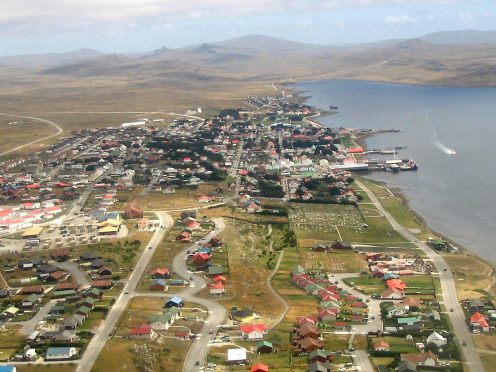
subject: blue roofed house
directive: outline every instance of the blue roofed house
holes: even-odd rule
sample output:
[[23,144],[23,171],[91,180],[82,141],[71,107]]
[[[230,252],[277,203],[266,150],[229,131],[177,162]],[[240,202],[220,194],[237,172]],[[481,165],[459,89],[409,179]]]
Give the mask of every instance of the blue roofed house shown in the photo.
[[165,307],[169,308],[170,307],[183,307],[184,305],[184,301],[181,297],[177,296],[175,296],[166,301],[165,306]]
[[0,365],[0,372],[15,372],[17,371],[16,366],[6,365]]
[[71,359],[78,354],[77,349],[73,347],[49,347],[46,352],[45,360],[49,361],[58,360],[67,360]]
[[383,278],[384,280],[395,279],[399,279],[400,277],[399,275],[394,273],[388,272],[385,274],[384,274]]

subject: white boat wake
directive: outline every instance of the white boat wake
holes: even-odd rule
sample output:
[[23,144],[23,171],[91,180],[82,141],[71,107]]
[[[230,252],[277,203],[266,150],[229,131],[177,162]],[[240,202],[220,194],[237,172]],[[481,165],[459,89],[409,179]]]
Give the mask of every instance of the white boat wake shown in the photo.
[[427,111],[426,112],[426,120],[430,126],[432,135],[433,142],[440,150],[446,154],[451,155],[455,155],[456,151],[455,150],[450,148],[445,145],[439,140],[438,135],[436,129],[433,124]]

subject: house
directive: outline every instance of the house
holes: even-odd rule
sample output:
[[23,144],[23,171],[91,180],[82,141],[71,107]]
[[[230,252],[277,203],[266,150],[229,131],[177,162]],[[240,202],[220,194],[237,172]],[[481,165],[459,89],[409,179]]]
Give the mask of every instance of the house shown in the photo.
[[241,325],[240,327],[242,338],[246,340],[259,340],[263,339],[264,335],[266,335],[268,330],[267,326],[263,324],[252,324],[248,325]]
[[54,291],[62,291],[71,290],[75,291],[79,288],[78,284],[74,283],[59,283],[54,287]]
[[62,271],[56,271],[49,274],[46,280],[49,281],[53,282],[57,282],[66,278],[67,278],[68,274],[66,272]]
[[397,371],[400,372],[417,372],[417,369],[416,364],[409,361],[402,361],[398,364]]
[[409,307],[402,304],[394,304],[386,308],[387,312],[386,317],[389,318],[395,317],[402,316],[408,313],[409,309],[407,308]]
[[481,313],[477,312],[470,317],[470,322],[471,326],[475,329],[479,329],[485,332],[489,331],[489,325],[487,320]]
[[127,205],[125,206],[124,207],[124,211],[125,217],[129,219],[138,218],[143,218],[143,209],[140,208],[140,207],[133,205]]
[[92,260],[90,266],[91,269],[96,270],[105,265],[106,263],[105,261],[99,258]]
[[184,305],[184,301],[181,297],[177,296],[175,296],[170,299],[166,301],[165,306],[166,308],[175,307],[183,307]]
[[68,249],[58,249],[60,250],[55,250],[51,252],[50,251],[50,256],[53,260],[60,261],[65,261],[69,259],[70,257],[70,253]]
[[267,372],[269,371],[269,367],[266,365],[262,363],[257,363],[251,367],[250,372]]
[[112,269],[107,266],[101,266],[97,271],[100,276],[109,276],[113,274]]
[[5,310],[2,314],[3,317],[9,318],[13,318],[21,311],[19,308],[12,306],[11,306]]
[[83,305],[83,306],[78,307],[74,313],[82,316],[86,319],[88,317],[92,310],[92,308]]
[[412,363],[416,365],[417,366],[436,366],[438,363],[438,356],[429,350],[428,352],[424,353],[412,353],[400,354],[400,360],[403,361],[407,361]]
[[44,292],[44,287],[40,285],[37,285],[33,286],[27,286],[22,288],[20,292],[21,295],[38,294],[43,294]]
[[149,271],[149,275],[154,279],[161,278],[165,279],[170,277],[170,272],[168,268],[156,268]]
[[163,313],[159,315],[152,316],[149,322],[150,326],[155,330],[167,330],[181,315],[181,310],[174,307]]
[[69,330],[74,330],[78,327],[82,325],[85,319],[84,316],[78,314],[74,314],[65,319],[63,324],[63,328]]
[[381,298],[384,299],[402,299],[404,296],[404,292],[401,291],[397,289],[394,289],[388,288],[381,294]]
[[319,362],[322,363],[326,363],[332,360],[333,358],[333,354],[329,353],[330,352],[324,350],[316,349],[309,354],[309,358],[308,359],[309,363]]
[[225,276],[221,275],[218,275],[216,276],[211,280],[215,283],[220,283],[224,285],[226,284],[227,278],[226,280]]
[[309,353],[315,350],[324,348],[323,347],[323,341],[310,337],[306,337],[298,342],[298,347],[303,351]]
[[238,348],[236,349],[228,349],[227,352],[227,363],[230,364],[245,364],[247,361],[247,350],[243,348]]
[[41,300],[41,295],[33,294],[32,294],[27,297],[21,302],[21,307],[25,309],[28,308],[32,308],[39,304]]
[[342,240],[338,240],[333,243],[332,242],[331,248],[337,250],[350,250],[352,249],[352,245],[350,242],[340,241]]
[[330,372],[331,370],[330,364],[327,362],[324,363],[317,361],[309,364],[308,372]]
[[225,290],[224,286],[222,283],[218,282],[219,283],[214,283],[210,285],[210,287],[209,291],[211,295],[220,295],[224,294]]
[[261,354],[266,353],[272,353],[273,351],[273,345],[271,342],[267,341],[261,341],[256,344],[257,352]]
[[187,230],[183,230],[176,236],[175,240],[184,243],[190,242],[192,241],[191,236],[192,238],[192,232]]
[[93,252],[85,252],[81,254],[79,258],[80,261],[92,261],[96,259],[100,259],[101,257],[101,256]]
[[200,269],[206,267],[206,266],[209,261],[211,256],[209,254],[205,253],[197,253],[193,256],[192,261],[196,267]]
[[91,281],[91,286],[92,288],[105,289],[109,289],[113,287],[113,283],[112,280],[93,280],[95,281]]
[[147,325],[142,325],[142,326],[134,328],[129,332],[129,338],[136,339],[145,339],[152,340],[155,336],[155,332],[151,326]]
[[330,309],[328,309],[324,308],[319,311],[319,319],[323,322],[331,322],[336,320],[337,314],[333,311]]
[[478,299],[470,299],[465,302],[468,304],[468,305],[471,312],[482,311],[484,310],[484,303],[482,300]]
[[396,319],[398,325],[413,325],[417,323],[419,323],[422,321],[417,317],[401,317]]
[[168,287],[166,282],[164,279],[158,278],[160,279],[155,279],[150,283],[149,290],[152,291],[167,291],[168,289]]
[[408,306],[409,310],[416,310],[420,309],[422,302],[423,301],[419,298],[409,297],[405,297],[401,302],[404,306]]
[[0,298],[5,298],[10,297],[10,292],[9,290],[4,288],[0,288]]
[[309,337],[311,338],[318,339],[320,336],[320,332],[319,328],[315,325],[311,324],[306,324],[296,330],[297,335],[301,338],[305,338]]
[[50,361],[63,360],[67,360],[71,359],[78,354],[77,349],[73,347],[49,347],[46,352],[45,359],[45,360]]
[[435,331],[433,331],[427,338],[426,342],[429,344],[431,343],[436,345],[440,348],[441,348],[446,345],[447,345],[447,339]]
[[71,343],[75,341],[77,337],[75,332],[70,330],[64,330],[60,332],[58,332],[53,336],[53,340],[54,342],[63,343]]
[[380,351],[388,351],[390,350],[390,346],[388,342],[382,341],[378,341],[373,344],[373,348],[375,352]]

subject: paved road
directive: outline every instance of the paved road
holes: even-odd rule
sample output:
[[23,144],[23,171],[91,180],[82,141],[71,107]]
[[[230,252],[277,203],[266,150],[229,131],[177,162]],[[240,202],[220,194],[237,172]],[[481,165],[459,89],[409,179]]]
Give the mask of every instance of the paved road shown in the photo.
[[116,326],[123,313],[127,309],[129,301],[131,300],[143,274],[147,267],[152,257],[155,250],[164,237],[166,233],[173,225],[173,218],[165,212],[155,212],[160,220],[161,225],[166,225],[168,229],[157,229],[148,243],[147,247],[152,247],[152,249],[145,248],[141,257],[125,285],[121,293],[112,307],[101,327],[95,333],[79,363],[76,372],[90,372],[93,365],[108,338],[108,336]]
[[[333,281],[338,281],[339,286],[344,289],[351,294],[354,295],[363,300],[369,299],[369,303],[367,303],[369,312],[368,315],[370,320],[367,323],[355,325],[353,326],[357,332],[365,334],[370,331],[375,332],[382,329],[382,324],[380,304],[382,301],[377,299],[373,299],[366,295],[354,289],[346,284],[343,280],[344,278],[357,277],[360,273],[340,273],[338,274],[330,274],[333,275],[329,278]],[[371,319],[373,317],[376,319]]]
[[459,344],[465,341],[467,346],[460,346],[463,356],[464,361],[472,372],[478,372],[485,371],[485,369],[475,347],[472,337],[467,325],[464,313],[457,297],[457,294],[452,273],[442,256],[433,251],[428,245],[420,241],[406,229],[401,226],[392,216],[389,212],[384,209],[377,198],[362,182],[356,181],[356,183],[369,197],[374,205],[387,219],[395,230],[401,235],[409,241],[415,244],[418,248],[422,249],[432,262],[439,274],[441,285],[443,302],[447,310],[453,309],[453,312],[449,311],[447,313],[453,326],[455,334]]
[[50,135],[30,142],[13,148],[4,152],[0,153],[0,157],[5,155],[36,143],[41,142],[56,136],[62,133],[63,129],[57,124],[51,121],[39,118],[26,116],[6,114],[4,113],[0,113],[1,116],[4,116],[16,118],[30,119],[31,120],[48,124],[56,128],[57,132]]
[[17,324],[22,326],[20,332],[24,335],[28,336],[35,330],[38,325],[40,321],[44,320],[45,316],[48,315],[49,310],[60,300],[51,300],[41,307],[33,318],[29,320],[21,322],[12,322],[8,324]]
[[85,286],[90,284],[90,279],[86,271],[80,268],[80,267],[76,262],[72,261],[68,261],[60,262],[53,261],[49,263],[65,271],[70,273],[72,278],[76,280],[77,284],[81,286]]
[[[226,310],[224,306],[212,300],[196,297],[196,293],[206,287],[206,281],[204,277],[189,271],[186,264],[187,255],[187,251],[193,249],[194,245],[186,248],[174,258],[172,266],[176,274],[189,281],[192,285],[179,294],[186,301],[200,304],[208,309],[208,316],[200,332],[201,336],[194,341],[187,354],[183,368],[183,372],[189,372],[198,371],[204,364],[209,348],[209,343],[215,339],[218,327],[223,324],[226,314]],[[214,237],[224,230],[225,226],[224,222],[222,218],[214,219],[215,225],[214,230],[207,235],[203,240],[207,241]],[[209,334],[210,329],[214,330],[213,334]],[[195,362],[199,362],[199,366],[195,366]]]
[[365,372],[374,371],[376,370],[373,365],[369,357],[368,353],[364,350],[356,350],[351,353],[351,354],[353,358],[354,362],[357,367],[358,370]]

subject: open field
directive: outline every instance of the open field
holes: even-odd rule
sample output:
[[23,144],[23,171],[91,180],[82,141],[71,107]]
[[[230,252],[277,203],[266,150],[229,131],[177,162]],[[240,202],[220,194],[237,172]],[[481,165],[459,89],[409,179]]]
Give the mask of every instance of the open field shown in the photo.
[[[32,141],[38,138],[47,136],[57,132],[56,128],[46,123],[38,122],[28,119],[20,119],[12,117],[8,117],[0,116],[0,131],[2,134],[0,137],[0,153]],[[42,148],[41,144],[36,144],[38,150]],[[14,122],[17,124],[8,124]]]
[[458,299],[479,298],[489,295],[490,296],[495,296],[496,292],[494,272],[490,265],[471,255],[467,254],[460,254],[456,255],[444,254],[443,256],[453,273],[456,288],[457,288]]
[[[228,253],[224,258],[221,253],[218,264],[223,265],[228,259],[229,275],[226,287],[226,293],[221,300],[229,311],[234,304],[241,308],[252,307],[259,317],[261,321],[267,324],[271,324],[283,310],[282,304],[267,289],[266,280],[271,273],[270,264],[277,260],[277,254],[269,250],[270,244],[267,238],[268,230],[266,226],[231,220],[226,222],[226,227],[221,236]],[[216,251],[213,256],[214,263],[218,253]]]
[[331,273],[350,272],[358,272],[369,269],[363,256],[351,251],[342,251],[334,253],[315,252],[311,250],[303,249],[299,249],[299,262],[303,267],[314,270],[320,270]]
[[1,344],[0,353],[0,361],[4,361],[8,360],[10,356],[14,353],[19,350],[19,348],[23,345],[25,337],[21,335],[18,331],[21,326],[9,326],[5,330],[0,332],[0,346]]
[[42,365],[38,365],[33,363],[29,365],[17,365],[17,372],[68,372],[72,372],[76,370],[76,366],[71,364],[58,364]]

